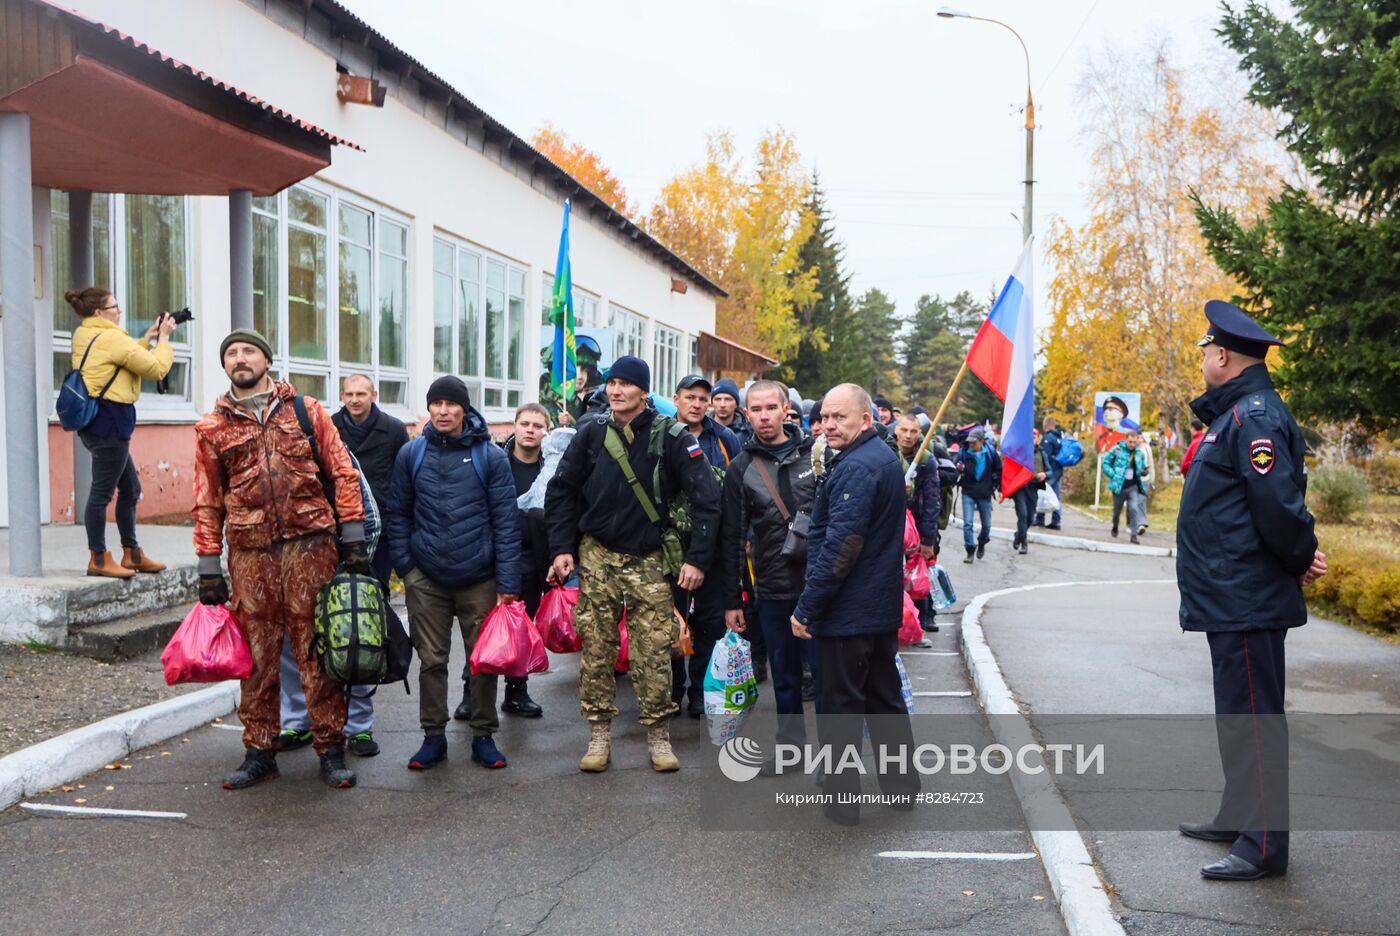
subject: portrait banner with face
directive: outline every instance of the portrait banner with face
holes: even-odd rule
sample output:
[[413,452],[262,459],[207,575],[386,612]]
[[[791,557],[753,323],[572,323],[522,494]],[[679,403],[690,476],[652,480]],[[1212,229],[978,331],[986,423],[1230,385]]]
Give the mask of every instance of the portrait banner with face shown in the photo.
[[1141,408],[1140,394],[1136,392],[1100,391],[1095,393],[1095,419],[1094,430],[1097,451],[1103,453],[1128,436],[1128,432],[1140,432]]

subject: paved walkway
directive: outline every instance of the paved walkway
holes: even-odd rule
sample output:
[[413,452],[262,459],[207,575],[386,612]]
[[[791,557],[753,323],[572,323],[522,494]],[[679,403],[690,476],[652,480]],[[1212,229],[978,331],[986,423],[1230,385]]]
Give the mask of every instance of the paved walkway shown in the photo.
[[[43,567],[46,578],[84,577],[89,557],[85,527],[69,523],[44,525],[41,534]],[[196,561],[192,539],[193,527],[137,524],[137,539],[151,556],[173,568],[179,566],[193,566]],[[9,578],[10,532],[8,528],[0,528],[0,582]],[[120,559],[121,547],[115,524],[107,524],[107,544],[116,559]]]

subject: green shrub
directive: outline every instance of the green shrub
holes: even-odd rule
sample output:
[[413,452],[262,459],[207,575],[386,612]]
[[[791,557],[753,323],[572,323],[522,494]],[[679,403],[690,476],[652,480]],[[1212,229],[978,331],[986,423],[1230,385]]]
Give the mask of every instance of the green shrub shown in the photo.
[[1331,547],[1324,542],[1321,549],[1328,554],[1329,572],[1304,590],[1309,600],[1319,601],[1330,607],[1323,609],[1323,614],[1335,610],[1341,617],[1400,634],[1400,562],[1383,554],[1351,545]]
[[1316,466],[1309,474],[1308,485],[1308,500],[1310,509],[1320,521],[1333,523],[1351,523],[1365,509],[1369,500],[1369,491],[1364,473],[1353,465],[1329,463]]

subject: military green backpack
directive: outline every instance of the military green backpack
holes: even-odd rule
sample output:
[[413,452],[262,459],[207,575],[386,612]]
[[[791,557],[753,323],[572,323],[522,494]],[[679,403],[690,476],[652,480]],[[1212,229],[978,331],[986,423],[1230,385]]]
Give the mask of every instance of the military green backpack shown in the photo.
[[323,672],[328,678],[346,685],[375,685],[386,681],[390,666],[389,612],[388,599],[379,581],[373,577],[339,570],[321,590],[316,601],[313,646]]

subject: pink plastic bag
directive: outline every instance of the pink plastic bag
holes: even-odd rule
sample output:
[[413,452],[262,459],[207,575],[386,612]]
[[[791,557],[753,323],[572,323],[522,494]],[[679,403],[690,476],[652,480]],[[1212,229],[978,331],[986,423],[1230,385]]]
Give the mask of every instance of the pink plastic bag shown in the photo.
[[930,579],[927,562],[921,555],[913,555],[907,561],[905,567],[905,576],[906,590],[909,596],[916,600],[921,600],[929,597],[931,588]]
[[485,618],[470,658],[471,673],[475,675],[502,675],[512,677],[522,677],[534,672],[543,672],[549,667],[543,641],[530,619],[522,601],[517,601],[506,605],[497,605]]
[[619,623],[620,639],[620,649],[615,664],[615,673],[627,672],[629,668],[629,648],[626,624],[627,611],[625,606]]
[[547,649],[554,653],[572,653],[580,651],[582,644],[574,625],[575,608],[579,598],[579,589],[575,587],[557,587],[545,592],[535,619],[535,623]]
[[213,606],[196,603],[170,640],[161,657],[167,684],[217,682],[231,679],[246,680],[252,675],[253,661],[249,645],[232,611],[224,605]]
[[902,623],[898,635],[898,641],[902,644],[914,644],[923,639],[919,611],[909,593],[905,592],[903,596],[903,608]]
[[912,512],[906,509],[906,517],[903,546],[905,554],[909,555],[918,551],[920,543],[920,537],[916,522]]

